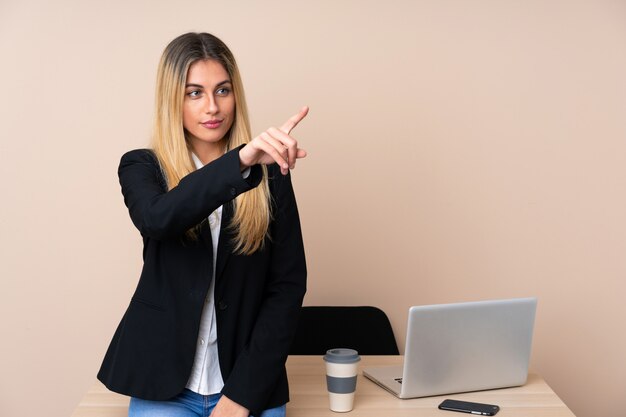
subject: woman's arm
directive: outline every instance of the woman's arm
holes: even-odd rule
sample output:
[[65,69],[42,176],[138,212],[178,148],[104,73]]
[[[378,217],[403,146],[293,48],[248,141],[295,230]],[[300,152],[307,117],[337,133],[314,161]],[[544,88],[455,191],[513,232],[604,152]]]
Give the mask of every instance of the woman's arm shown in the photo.
[[241,174],[239,155],[240,148],[236,148],[198,170],[184,177],[176,187],[167,191],[156,157],[150,150],[145,149],[130,151],[123,155],[118,170],[118,175],[125,203],[129,210],[132,221],[142,234],[157,239],[164,239],[183,235],[186,231],[200,222],[221,205],[233,199],[238,195],[255,187],[261,182],[262,172],[260,166],[253,166],[250,175],[244,179]]

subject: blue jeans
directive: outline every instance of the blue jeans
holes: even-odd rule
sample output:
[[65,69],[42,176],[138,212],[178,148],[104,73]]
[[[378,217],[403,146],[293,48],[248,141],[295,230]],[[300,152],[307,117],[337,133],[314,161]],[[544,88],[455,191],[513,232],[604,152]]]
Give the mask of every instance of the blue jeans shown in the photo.
[[[163,401],[150,401],[131,397],[129,409],[128,413],[128,417],[209,417],[222,394],[202,395],[194,392],[186,388],[182,393],[169,400]],[[281,406],[263,411],[258,417],[285,417],[286,413],[286,405]]]

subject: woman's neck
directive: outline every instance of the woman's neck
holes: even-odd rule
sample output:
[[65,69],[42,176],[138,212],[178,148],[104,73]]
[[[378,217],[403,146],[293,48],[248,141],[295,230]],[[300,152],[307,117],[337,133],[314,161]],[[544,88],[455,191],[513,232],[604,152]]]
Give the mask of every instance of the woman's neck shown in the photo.
[[216,143],[212,143],[202,142],[195,141],[192,145],[192,150],[194,153],[202,163],[204,165],[209,163],[223,155],[225,148],[222,141]]

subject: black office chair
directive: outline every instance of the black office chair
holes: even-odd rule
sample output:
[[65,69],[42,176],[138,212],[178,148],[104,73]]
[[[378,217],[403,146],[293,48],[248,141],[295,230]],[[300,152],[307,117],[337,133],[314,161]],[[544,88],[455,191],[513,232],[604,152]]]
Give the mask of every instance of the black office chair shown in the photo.
[[290,351],[291,355],[324,355],[328,349],[344,347],[357,350],[360,355],[398,355],[399,351],[396,342],[390,323],[385,313],[376,307],[326,306],[311,306],[302,308],[298,328]]

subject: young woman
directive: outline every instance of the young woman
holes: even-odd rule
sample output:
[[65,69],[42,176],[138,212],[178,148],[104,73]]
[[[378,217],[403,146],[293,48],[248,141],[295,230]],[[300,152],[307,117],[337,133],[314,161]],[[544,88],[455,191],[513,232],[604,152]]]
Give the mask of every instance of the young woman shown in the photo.
[[252,139],[241,78],[232,54],[223,42],[208,33],[187,33],[173,40],[164,50],[158,70],[153,148],[130,151],[122,156],[118,172],[124,200],[133,222],[143,237],[143,267],[136,291],[106,353],[98,378],[111,390],[131,396],[129,416],[255,416],[284,416],[288,393],[285,364],[306,288],[306,266],[298,212],[289,173],[306,153],[289,133],[309,112],[306,107],[278,128],[270,128]]

